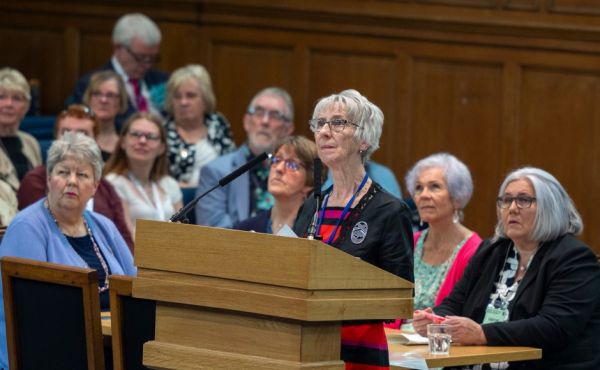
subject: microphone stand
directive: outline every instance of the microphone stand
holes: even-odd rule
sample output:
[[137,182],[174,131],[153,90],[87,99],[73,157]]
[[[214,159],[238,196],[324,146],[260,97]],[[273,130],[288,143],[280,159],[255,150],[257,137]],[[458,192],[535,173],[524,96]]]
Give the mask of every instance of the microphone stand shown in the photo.
[[322,195],[321,190],[322,183],[321,178],[322,170],[321,165],[321,161],[318,157],[314,161],[314,181],[315,185],[314,192],[314,196],[316,200],[316,209],[314,214],[310,225],[308,231],[307,239],[312,240],[322,240],[322,236],[317,235],[317,227],[319,211],[321,206],[321,199]]

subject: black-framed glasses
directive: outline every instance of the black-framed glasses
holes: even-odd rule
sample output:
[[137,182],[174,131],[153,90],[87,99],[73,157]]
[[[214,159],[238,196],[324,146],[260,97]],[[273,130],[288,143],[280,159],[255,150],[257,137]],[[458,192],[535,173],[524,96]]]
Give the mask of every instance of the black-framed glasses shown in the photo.
[[502,196],[497,198],[497,206],[502,209],[506,209],[510,208],[513,202],[515,201],[518,208],[523,209],[530,208],[532,204],[536,201],[536,198],[534,197],[523,195],[519,195],[515,197],[506,195],[507,196]]
[[100,99],[105,98],[105,99],[114,101],[120,98],[120,94],[118,93],[108,92],[104,93],[96,90],[97,91],[92,91],[90,95],[91,95],[92,98]]
[[160,134],[155,134],[138,131],[128,131],[128,135],[138,140],[142,138],[144,138],[148,141],[158,141],[161,139]]
[[272,156],[270,160],[271,162],[271,166],[275,166],[280,163],[283,162],[285,166],[285,168],[295,172],[300,170],[300,168],[304,167],[304,165],[294,160],[289,159],[285,159],[279,156]]
[[124,45],[123,46],[123,47],[133,58],[138,64],[143,64],[152,65],[157,63],[161,60],[159,55],[150,55],[146,54],[136,53],[129,48],[128,46]]
[[333,132],[339,133],[343,131],[345,127],[351,125],[359,128],[361,127],[357,124],[344,119],[339,118],[335,118],[328,121],[324,119],[313,119],[309,120],[309,125],[311,130],[316,133],[321,131],[328,124],[330,129]]
[[261,119],[266,116],[269,120],[284,122],[282,121],[289,121],[285,114],[279,111],[275,110],[268,110],[259,106],[255,106],[248,109],[248,114]]

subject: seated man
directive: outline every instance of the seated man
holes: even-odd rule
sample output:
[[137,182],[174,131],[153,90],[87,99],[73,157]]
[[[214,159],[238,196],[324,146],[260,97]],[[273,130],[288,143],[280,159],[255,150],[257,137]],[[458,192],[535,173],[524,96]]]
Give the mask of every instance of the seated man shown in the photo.
[[[208,163],[201,170],[197,194],[201,194],[215,185],[223,177],[263,152],[271,152],[276,142],[290,135],[294,130],[293,117],[293,104],[290,96],[284,89],[273,87],[261,90],[252,100],[244,117],[244,126],[247,136],[247,142],[236,151],[218,158]],[[258,212],[268,210],[273,206],[274,200],[267,190],[267,180],[270,166],[267,160],[263,164],[255,167],[224,187],[217,188],[200,201],[196,206],[196,223],[202,225],[230,228],[237,222],[255,216]]]
[[[113,44],[113,55],[110,62],[96,70],[112,70],[118,73],[125,83],[129,99],[129,105],[127,111],[116,116],[116,122],[119,127],[132,114],[138,111],[147,111],[162,115],[166,83],[168,75],[162,72],[152,69],[153,65],[158,61],[161,38],[161,33],[157,25],[149,18],[142,14],[127,14],[121,17],[114,26],[112,38]],[[88,73],[79,80],[72,95],[67,99],[66,104],[81,103],[92,73]]]
[[[133,253],[133,242],[126,222],[122,204],[116,192],[110,183],[101,178],[95,194],[89,201],[86,208],[102,214],[111,220],[115,225],[123,237],[129,248]],[[54,134],[56,139],[61,137],[66,132],[71,131],[80,132],[94,139],[99,129],[98,122],[90,109],[82,105],[71,105],[57,116],[54,129]],[[19,209],[23,209],[40,199],[46,196],[48,191],[47,174],[47,170],[45,165],[41,165],[31,170],[24,176],[17,194],[18,203]]]

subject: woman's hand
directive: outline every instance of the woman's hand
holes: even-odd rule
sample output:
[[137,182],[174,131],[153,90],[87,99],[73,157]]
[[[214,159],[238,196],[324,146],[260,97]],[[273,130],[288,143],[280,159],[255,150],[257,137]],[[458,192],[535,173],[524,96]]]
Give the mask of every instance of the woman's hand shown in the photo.
[[427,337],[427,325],[432,323],[432,320],[428,318],[428,313],[432,315],[433,311],[429,306],[423,310],[418,310],[413,313],[413,318],[412,325],[416,332],[422,336]]
[[465,317],[453,316],[447,316],[444,323],[451,327],[452,342],[465,345],[486,345],[487,341],[481,325],[470,319]]

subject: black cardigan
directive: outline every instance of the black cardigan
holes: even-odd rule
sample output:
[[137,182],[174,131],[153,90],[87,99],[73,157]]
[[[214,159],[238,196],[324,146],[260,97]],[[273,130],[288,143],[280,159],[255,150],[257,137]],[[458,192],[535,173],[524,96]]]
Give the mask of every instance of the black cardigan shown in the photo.
[[[356,207],[351,210],[349,216],[342,222],[338,239],[333,243],[334,247],[407,280],[413,283],[413,242],[410,209],[405,203],[384,191],[377,183],[373,182],[366,194],[362,197]],[[301,237],[306,235],[316,208],[316,199],[311,195],[305,202],[300,210],[294,226],[295,233]],[[351,241],[351,233],[353,228],[360,220],[367,223],[368,228],[366,237],[361,243],[357,244]],[[325,193],[331,192],[331,186]]]
[[[534,257],[509,307],[509,322],[484,324],[482,327],[489,345],[526,346],[542,348],[542,360],[510,364],[510,368],[545,369],[600,369],[600,267],[593,252],[574,236],[567,234],[541,245]],[[508,239],[501,239],[493,243],[485,242],[473,256],[462,278],[455,286],[451,293],[434,311],[441,315],[456,315],[468,317],[479,323],[483,321],[487,305],[511,243]]]

